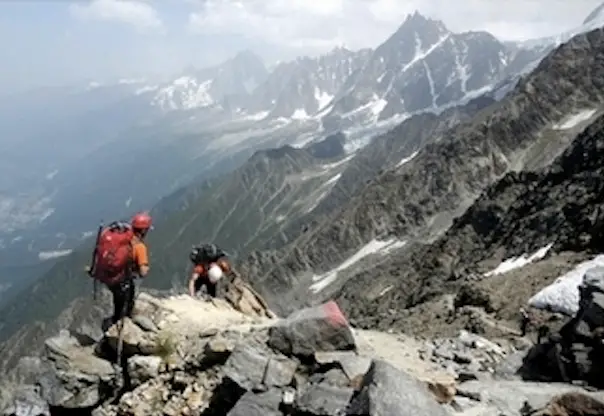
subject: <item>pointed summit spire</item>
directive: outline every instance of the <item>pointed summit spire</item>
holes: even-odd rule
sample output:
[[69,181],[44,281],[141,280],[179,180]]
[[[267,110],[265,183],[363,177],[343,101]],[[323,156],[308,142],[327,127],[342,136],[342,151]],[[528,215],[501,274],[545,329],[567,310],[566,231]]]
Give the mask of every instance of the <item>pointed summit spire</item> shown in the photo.
[[397,31],[400,34],[406,37],[413,33],[416,33],[421,35],[427,33],[439,33],[443,34],[449,32],[443,22],[439,20],[429,18],[423,15],[416,9],[414,12],[407,15],[407,16]]

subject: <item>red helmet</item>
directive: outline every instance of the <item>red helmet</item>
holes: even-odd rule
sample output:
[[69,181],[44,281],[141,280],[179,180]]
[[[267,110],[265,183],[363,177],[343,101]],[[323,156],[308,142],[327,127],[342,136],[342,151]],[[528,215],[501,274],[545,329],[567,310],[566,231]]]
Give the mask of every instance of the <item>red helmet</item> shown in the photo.
[[131,222],[131,226],[135,229],[145,230],[151,228],[152,223],[152,219],[151,217],[148,213],[144,212],[142,212],[135,214],[132,218]]

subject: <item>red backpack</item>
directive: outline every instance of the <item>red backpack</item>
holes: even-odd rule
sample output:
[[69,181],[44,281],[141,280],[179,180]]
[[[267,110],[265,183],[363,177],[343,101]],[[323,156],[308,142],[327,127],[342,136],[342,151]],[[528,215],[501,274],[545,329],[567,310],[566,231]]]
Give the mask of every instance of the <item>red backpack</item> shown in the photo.
[[94,270],[92,276],[96,279],[108,285],[113,285],[120,282],[131,272],[132,262],[132,241],[134,234],[129,224],[123,223],[112,223],[100,233],[97,244],[95,248],[95,259]]

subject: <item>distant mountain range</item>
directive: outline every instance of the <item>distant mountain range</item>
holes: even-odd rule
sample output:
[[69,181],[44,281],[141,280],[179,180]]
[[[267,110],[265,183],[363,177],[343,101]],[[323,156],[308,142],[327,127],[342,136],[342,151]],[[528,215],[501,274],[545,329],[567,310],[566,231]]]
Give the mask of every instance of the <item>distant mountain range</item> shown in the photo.
[[[347,133],[347,152],[364,146],[373,135],[386,131],[409,116],[425,111],[439,112],[486,93],[499,99],[557,43],[555,39],[538,47],[501,42],[486,32],[452,33],[442,23],[415,13],[407,18],[390,38],[373,50],[350,51],[341,47],[317,58],[303,57],[279,64],[269,72],[262,61],[253,53],[246,51],[215,67],[187,71],[171,82],[157,85],[140,80],[122,80],[112,84],[92,83],[85,88],[51,88],[14,96],[0,104],[0,151],[0,238],[0,247],[36,255],[40,252],[73,248],[99,218],[124,215],[136,208],[149,208],[161,198],[199,175],[215,174],[215,165],[226,171],[241,163],[256,150],[286,143],[299,146],[341,131]],[[115,188],[114,182],[128,176],[141,177]],[[93,205],[86,205],[89,198],[95,198]],[[151,192],[147,183],[155,183]]]

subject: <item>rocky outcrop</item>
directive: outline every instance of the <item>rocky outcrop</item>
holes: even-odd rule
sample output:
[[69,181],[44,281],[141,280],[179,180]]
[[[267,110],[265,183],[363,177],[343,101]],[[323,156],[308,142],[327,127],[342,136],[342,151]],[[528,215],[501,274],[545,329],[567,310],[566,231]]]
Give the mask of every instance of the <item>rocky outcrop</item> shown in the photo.
[[224,296],[225,300],[231,304],[235,310],[239,311],[247,315],[271,318],[275,318],[276,316],[270,309],[265,300],[246,282],[238,275],[234,274],[228,283],[225,290]]
[[15,391],[1,416],[50,416],[72,414],[98,416],[209,415],[250,416],[257,415],[322,416],[363,415],[373,416],[396,415],[420,416],[493,414],[526,415],[528,411],[541,415],[583,414],[602,407],[603,393],[588,392],[577,386],[522,381],[516,374],[520,363],[515,357],[523,352],[504,340],[490,340],[464,331],[452,338],[421,342],[397,334],[371,333],[353,329],[335,301],[300,310],[285,319],[246,315],[222,300],[203,301],[186,296],[154,297],[145,293],[138,298],[133,318],[126,321],[123,327],[124,356],[119,366],[115,354],[116,327],[110,328],[99,342],[65,330],[47,341],[44,355],[30,360],[31,377]]
[[[95,416],[124,415],[250,415],[254,414],[287,415],[395,414],[434,415],[445,414],[426,384],[390,364],[358,355],[352,330],[336,304],[330,303],[303,310],[285,320],[248,316],[227,305],[182,298],[159,299],[143,294],[137,302],[137,315],[123,325],[124,357],[123,367],[115,364],[115,339],[117,326],[110,328],[100,342],[96,343],[65,331],[46,341],[47,348],[41,360],[43,369],[35,386],[24,386],[18,389],[4,415],[52,415],[75,411]],[[29,413],[22,410],[27,404]]]
[[548,334],[544,333],[540,343],[533,347],[524,360],[519,372],[524,378],[551,381],[580,381],[601,389],[604,385],[602,381],[603,377],[604,335],[604,268],[596,267],[587,271],[579,288],[579,309],[573,318],[568,321],[559,331]]

